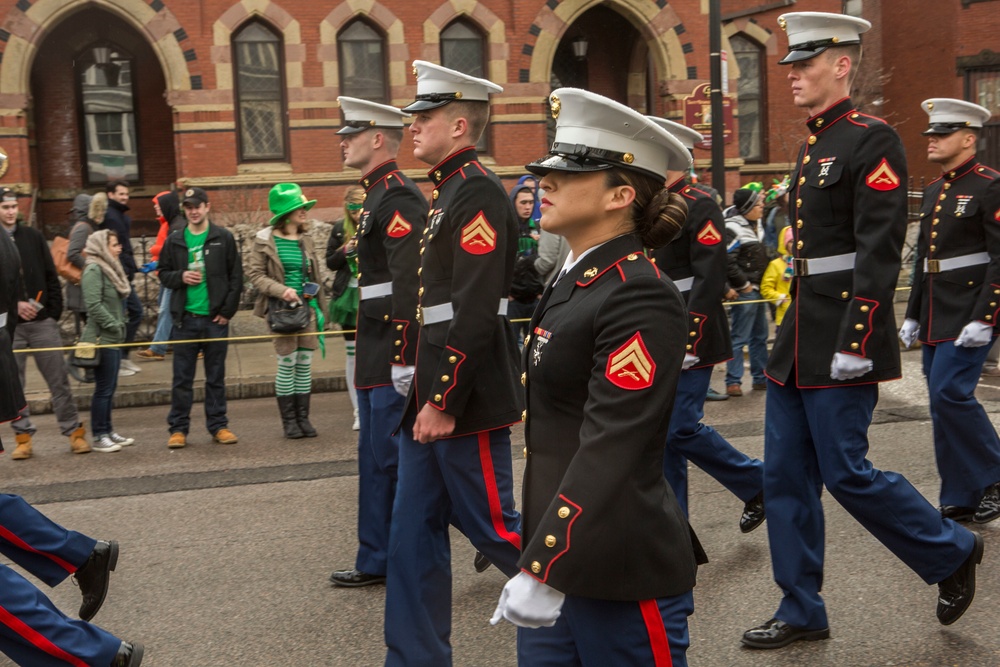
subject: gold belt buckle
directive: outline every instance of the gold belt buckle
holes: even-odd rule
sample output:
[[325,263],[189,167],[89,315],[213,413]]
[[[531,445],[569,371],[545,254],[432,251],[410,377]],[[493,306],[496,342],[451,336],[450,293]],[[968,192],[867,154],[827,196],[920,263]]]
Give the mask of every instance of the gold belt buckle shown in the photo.
[[793,258],[793,269],[794,275],[800,277],[809,275],[808,266],[808,258]]
[[421,306],[417,306],[416,311],[416,319],[419,326],[423,326],[423,309]]
[[940,264],[940,260],[936,259],[927,259],[927,273],[941,273]]

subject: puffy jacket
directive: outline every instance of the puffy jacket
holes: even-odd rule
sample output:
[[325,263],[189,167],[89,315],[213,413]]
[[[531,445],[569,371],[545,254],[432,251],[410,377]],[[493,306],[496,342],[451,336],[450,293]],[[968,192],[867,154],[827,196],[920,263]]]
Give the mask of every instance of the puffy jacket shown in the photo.
[[741,290],[749,284],[759,287],[765,270],[772,257],[763,243],[763,234],[759,222],[750,222],[731,207],[725,211],[725,236],[727,248],[727,279],[732,289]]

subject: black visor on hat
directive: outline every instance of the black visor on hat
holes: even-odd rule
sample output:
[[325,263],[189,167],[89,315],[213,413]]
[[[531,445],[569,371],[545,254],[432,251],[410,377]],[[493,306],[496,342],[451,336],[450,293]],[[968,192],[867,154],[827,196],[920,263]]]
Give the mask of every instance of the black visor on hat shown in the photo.
[[343,126],[335,133],[338,135],[349,135],[363,132],[376,126],[370,121],[345,121]]
[[526,170],[537,176],[543,176],[552,171],[575,172],[579,173],[606,170],[618,165],[582,156],[552,153],[525,166]]
[[975,129],[962,122],[957,122],[955,123],[931,123],[926,131],[922,133],[924,136],[933,135],[946,135],[951,134],[961,129]]
[[415,101],[400,110],[404,112],[410,113],[438,108],[451,102],[462,99],[461,93],[430,93],[428,94],[418,94]]
[[783,59],[779,61],[779,65],[789,64],[810,59],[822,53],[830,47],[860,44],[860,40],[840,41],[835,42],[832,38],[825,40],[818,40],[789,46],[790,51]]

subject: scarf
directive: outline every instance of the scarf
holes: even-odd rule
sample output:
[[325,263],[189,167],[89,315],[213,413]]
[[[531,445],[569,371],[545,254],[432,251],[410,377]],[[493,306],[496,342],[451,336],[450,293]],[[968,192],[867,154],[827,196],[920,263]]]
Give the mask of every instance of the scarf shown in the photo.
[[112,232],[106,229],[92,233],[88,239],[85,247],[86,259],[87,264],[97,264],[113,285],[121,298],[127,297],[130,293],[132,288],[128,280],[124,269],[118,257],[113,256],[110,251],[108,245],[109,236]]

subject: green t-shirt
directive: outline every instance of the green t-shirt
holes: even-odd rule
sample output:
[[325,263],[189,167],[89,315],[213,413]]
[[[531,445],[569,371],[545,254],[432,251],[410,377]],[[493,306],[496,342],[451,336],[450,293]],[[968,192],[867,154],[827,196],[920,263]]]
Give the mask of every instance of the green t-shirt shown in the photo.
[[277,254],[284,270],[285,275],[284,286],[293,288],[297,293],[301,294],[304,280],[303,254],[298,241],[287,239],[274,235]]
[[202,281],[196,285],[187,285],[187,299],[185,310],[195,315],[208,316],[210,307],[209,296],[205,270],[204,253],[204,245],[207,238],[208,230],[200,234],[192,234],[189,229],[185,228],[184,233],[185,241],[189,250],[188,266],[186,270],[200,270],[202,274]]

